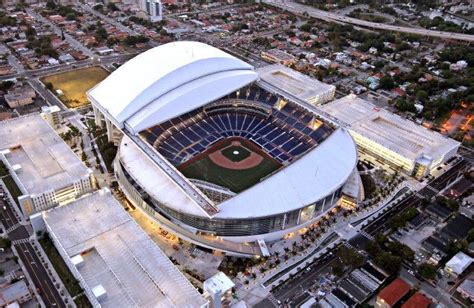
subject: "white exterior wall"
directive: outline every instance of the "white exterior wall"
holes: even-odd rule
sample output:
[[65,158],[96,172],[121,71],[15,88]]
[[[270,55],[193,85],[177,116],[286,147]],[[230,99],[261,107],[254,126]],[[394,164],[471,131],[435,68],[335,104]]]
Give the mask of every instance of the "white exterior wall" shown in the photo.
[[414,165],[415,162],[387,148],[382,145],[363,136],[349,129],[349,132],[355,141],[357,145],[362,148],[362,149],[379,156],[384,159],[396,165],[401,167],[405,172],[410,173],[413,171]]
[[93,175],[91,174],[90,176],[82,179],[80,179],[55,191],[47,191],[37,195],[32,196],[27,194],[19,197],[19,202],[23,212],[27,216],[52,208],[58,205],[63,205],[73,201],[79,197],[93,190]]
[[335,87],[332,87],[326,91],[307,99],[307,102],[314,105],[320,105],[325,103],[333,99],[335,94]]

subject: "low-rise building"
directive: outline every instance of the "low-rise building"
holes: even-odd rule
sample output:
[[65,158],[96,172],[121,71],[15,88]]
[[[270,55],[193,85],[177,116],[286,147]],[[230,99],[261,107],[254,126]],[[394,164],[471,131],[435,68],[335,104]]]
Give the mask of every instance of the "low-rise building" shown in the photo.
[[55,129],[59,128],[61,121],[60,111],[61,111],[59,107],[55,105],[51,106],[42,106],[40,115],[49,125]]
[[459,252],[445,264],[445,271],[452,275],[456,277],[460,275],[466,271],[471,265],[472,264],[474,259],[471,257],[462,252]]
[[29,301],[32,297],[29,289],[24,279],[22,279],[12,284],[0,289],[0,307],[4,307],[11,304],[16,302],[20,304]]
[[430,299],[425,295],[423,293],[417,292],[411,296],[406,302],[402,304],[401,308],[428,308],[432,303]]
[[447,220],[450,216],[452,214],[452,210],[451,210],[445,206],[440,204],[437,202],[431,204],[426,208],[425,212],[431,216],[442,222]]
[[377,297],[375,305],[378,308],[389,308],[393,307],[403,299],[409,292],[411,288],[409,284],[400,278],[396,278],[393,282],[380,291]]
[[456,290],[456,291],[460,293],[462,297],[471,301],[472,302],[474,302],[474,277],[472,277],[465,280],[460,284]]
[[281,64],[287,66],[291,65],[296,63],[297,60],[296,57],[283,51],[279,49],[272,49],[265,51],[261,52],[261,57],[265,60],[275,63]]
[[15,108],[31,104],[34,102],[34,98],[36,97],[36,93],[34,89],[28,86],[24,85],[24,86],[17,87],[11,90],[4,96],[5,100],[10,108]]
[[222,272],[218,272],[218,273],[204,281],[203,285],[204,295],[205,297],[209,298],[213,308],[219,308],[222,306],[222,302],[230,299],[232,292],[232,288],[234,287],[234,283]]

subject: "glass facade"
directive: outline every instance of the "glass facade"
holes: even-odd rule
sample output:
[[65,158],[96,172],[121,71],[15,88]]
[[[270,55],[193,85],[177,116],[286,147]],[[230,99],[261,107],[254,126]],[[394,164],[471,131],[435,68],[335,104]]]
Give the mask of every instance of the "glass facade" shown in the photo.
[[115,172],[119,181],[125,189],[134,190],[128,193],[133,196],[141,195],[140,197],[146,205],[152,208],[171,221],[178,222],[196,229],[203,232],[213,234],[217,236],[247,236],[270,233],[287,229],[309,221],[331,207],[334,202],[339,199],[342,191],[342,187],[315,203],[296,210],[285,213],[270,216],[247,219],[211,219],[179,212],[162,204],[148,195],[126,170],[121,163],[117,163]]

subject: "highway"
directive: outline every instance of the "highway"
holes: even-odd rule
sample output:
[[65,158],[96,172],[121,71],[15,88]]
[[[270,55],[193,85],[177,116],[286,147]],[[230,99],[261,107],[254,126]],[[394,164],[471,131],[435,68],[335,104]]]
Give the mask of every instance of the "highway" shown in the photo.
[[301,15],[306,14],[314,18],[330,22],[332,21],[352,24],[358,26],[381,30],[385,30],[419,35],[424,36],[436,37],[444,39],[474,42],[474,35],[458,33],[439,31],[417,28],[405,27],[380,23],[371,22],[359,19],[349,17],[332,12],[325,11],[291,1],[287,0],[262,0],[263,3]]
[[[66,305],[35,251],[29,240],[30,234],[25,226],[19,223],[19,219],[8,201],[4,201],[0,199],[0,220],[8,234],[8,238],[11,240],[13,245],[16,249],[20,258],[43,301],[47,307],[66,307]],[[1,186],[0,191],[2,191]]]

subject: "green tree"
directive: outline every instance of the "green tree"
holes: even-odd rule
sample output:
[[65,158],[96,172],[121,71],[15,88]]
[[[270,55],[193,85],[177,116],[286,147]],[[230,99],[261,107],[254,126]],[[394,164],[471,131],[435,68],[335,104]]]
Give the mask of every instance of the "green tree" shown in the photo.
[[338,251],[337,255],[341,260],[343,264],[345,264],[349,265],[354,268],[361,266],[364,262],[365,261],[363,256],[355,250],[354,249],[343,246],[341,246],[341,247]]
[[400,269],[402,264],[402,260],[400,257],[392,255],[391,253],[385,251],[381,251],[378,255],[375,256],[374,261],[375,263],[390,274],[394,274],[398,273]]
[[98,27],[95,34],[95,38],[99,41],[102,41],[107,40],[108,35],[106,29],[101,26],[99,27]]
[[410,102],[403,98],[398,98],[395,103],[395,108],[396,106],[397,110],[404,112],[416,112],[416,108],[413,102]]
[[111,2],[110,1],[107,5],[107,9],[113,11],[119,11],[119,9],[116,5],[115,3]]
[[418,90],[416,93],[416,95],[417,99],[418,99],[424,102],[425,101],[428,99],[428,93],[424,90]]
[[393,89],[395,86],[395,84],[392,78],[391,77],[386,75],[387,76],[383,76],[380,80],[380,86],[382,89],[389,90]]
[[436,276],[437,269],[434,265],[427,263],[423,263],[418,266],[418,273],[423,277],[430,280],[435,278]]
[[469,242],[473,242],[474,240],[474,228],[471,228],[468,233],[467,240]]
[[54,89],[54,87],[52,83],[50,82],[45,82],[45,86],[48,90],[53,91]]
[[50,0],[51,1],[47,1],[46,6],[47,9],[52,10],[56,9],[56,3],[54,1]]
[[11,241],[9,239],[5,238],[0,238],[0,248],[5,248],[3,249],[11,247]]
[[67,13],[65,17],[67,21],[68,20],[69,21],[76,20],[76,14],[73,12],[69,12],[71,13]]
[[308,23],[303,24],[300,28],[300,30],[306,32],[310,32],[312,27],[312,25]]
[[335,276],[340,277],[344,274],[344,270],[342,266],[339,264],[332,266],[332,272]]

